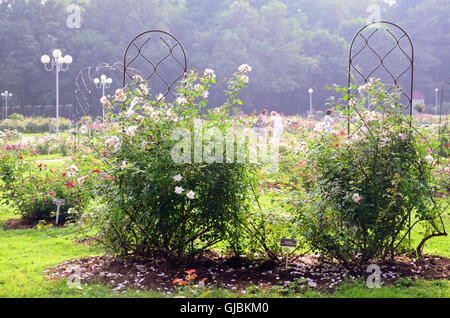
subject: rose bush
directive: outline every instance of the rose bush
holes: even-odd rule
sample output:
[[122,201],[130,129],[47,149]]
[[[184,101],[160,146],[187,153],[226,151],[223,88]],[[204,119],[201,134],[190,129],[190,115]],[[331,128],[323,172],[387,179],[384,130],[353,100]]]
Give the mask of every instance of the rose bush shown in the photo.
[[66,137],[61,137],[57,138],[53,136],[47,134],[42,136],[25,137],[18,141],[10,143],[11,142],[0,142],[0,147],[4,150],[20,150],[23,156],[34,156],[43,155],[60,154],[66,156],[71,152],[74,147],[74,138]]
[[[0,121],[0,130],[16,130],[22,133],[45,133],[54,132],[56,129],[56,118],[30,117],[25,117],[19,114],[13,114],[8,117],[10,118]],[[59,131],[66,131],[72,129],[72,124],[70,120],[60,117],[59,120]]]
[[310,146],[308,165],[314,170],[315,188],[310,194],[309,207],[303,202],[304,211],[299,219],[303,234],[311,247],[344,262],[360,261],[365,262],[372,258],[392,256],[405,245],[408,231],[418,223],[427,223],[436,235],[447,235],[440,219],[442,212],[432,199],[430,190],[433,183],[432,166],[435,161],[421,135],[410,124],[410,118],[399,111],[404,108],[400,103],[397,94],[387,94],[384,85],[374,80],[364,86],[369,94],[374,111],[369,111],[364,108],[366,100],[351,95],[353,107],[345,115],[353,118],[352,135],[348,135],[320,131]]
[[[232,134],[233,128],[240,123],[235,105],[242,103],[237,97],[240,89],[248,82],[249,67],[241,66],[240,70],[228,81],[227,100],[223,106],[205,110],[209,89],[215,81],[214,71],[207,69],[202,76],[192,71],[187,75],[178,91],[178,96],[173,103],[168,103],[161,94],[151,99],[147,83],[138,77],[127,88],[118,90],[114,97],[102,100],[110,117],[102,130],[91,131],[91,145],[98,158],[103,161],[105,183],[100,183],[98,189],[104,203],[97,208],[95,220],[102,230],[107,248],[113,252],[123,256],[148,257],[156,253],[186,261],[191,260],[220,241],[233,245],[240,240],[241,225],[245,218],[249,185],[252,181],[252,166],[245,162],[225,162],[225,147],[210,147],[209,141],[216,138],[222,139]],[[119,107],[123,110],[115,116],[111,110]],[[200,153],[191,148],[200,147]]]
[[61,206],[60,215],[61,222],[71,219],[77,218],[79,211],[83,209],[88,203],[92,197],[92,184],[97,182],[95,175],[88,166],[80,166],[77,162],[73,161],[60,169],[58,168],[51,169],[44,164],[37,164],[33,162],[24,160],[24,150],[19,147],[1,151],[0,154],[0,192],[2,201],[8,204],[13,203],[23,217],[27,219],[38,220],[53,220],[56,213],[55,199],[65,199],[65,204]]

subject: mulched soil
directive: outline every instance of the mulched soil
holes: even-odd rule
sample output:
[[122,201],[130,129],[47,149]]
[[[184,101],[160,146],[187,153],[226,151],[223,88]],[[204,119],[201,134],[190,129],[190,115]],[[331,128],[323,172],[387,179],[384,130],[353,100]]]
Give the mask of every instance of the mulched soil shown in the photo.
[[26,219],[11,219],[4,222],[3,227],[4,230],[19,230],[33,228],[38,224],[38,221]]
[[[26,219],[23,218],[19,219],[11,219],[4,222],[3,226],[2,226],[4,230],[21,230],[33,228],[39,223],[39,221],[31,219]],[[59,223],[61,224],[56,225],[54,220],[53,222],[47,221],[46,225],[51,223],[56,227],[64,227],[64,224]]]
[[[190,268],[179,265],[171,264],[157,258],[147,261],[123,261],[107,256],[86,258],[68,261],[45,271],[48,280],[56,280],[73,277],[78,274],[82,284],[97,283],[108,285],[119,292],[124,292],[129,288],[139,290],[153,290],[170,295],[174,290],[173,280],[177,278],[184,278],[186,270],[195,269],[197,277],[195,284],[206,277],[205,286],[218,287],[235,292],[245,294],[245,289],[250,285],[254,285],[262,289],[266,289],[276,285],[292,288],[292,283],[298,280],[303,282],[295,284],[295,291],[300,292],[308,288],[318,290],[325,293],[334,291],[340,283],[349,279],[358,279],[365,278],[372,273],[366,273],[367,267],[346,268],[341,265],[331,262],[323,262],[321,258],[316,255],[306,255],[291,263],[287,274],[283,265],[277,265],[269,261],[264,262],[250,261],[244,258],[231,258],[225,259],[217,255],[211,254],[195,266]],[[436,256],[426,256],[420,260],[400,256],[395,258],[394,263],[385,261],[377,264],[381,266],[381,279],[382,285],[391,285],[400,278],[411,278],[412,280],[421,278],[429,280],[448,278],[450,274],[450,259]]]

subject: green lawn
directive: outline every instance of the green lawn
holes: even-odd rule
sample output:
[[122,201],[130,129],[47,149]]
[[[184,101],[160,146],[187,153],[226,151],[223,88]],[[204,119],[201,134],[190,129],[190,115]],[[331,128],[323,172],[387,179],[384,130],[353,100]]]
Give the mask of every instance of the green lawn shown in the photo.
[[50,154],[52,155],[48,155],[30,156],[26,156],[24,159],[24,160],[29,161],[42,161],[51,160],[68,159],[59,154]]

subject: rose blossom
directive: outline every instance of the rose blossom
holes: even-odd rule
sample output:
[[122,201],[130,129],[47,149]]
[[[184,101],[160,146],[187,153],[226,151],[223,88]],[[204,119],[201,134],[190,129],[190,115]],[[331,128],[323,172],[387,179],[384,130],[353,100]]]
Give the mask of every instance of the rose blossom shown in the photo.
[[213,79],[216,78],[216,75],[214,74],[214,70],[210,69],[205,69],[204,73],[204,77],[211,78]]
[[241,75],[240,79],[241,77],[241,79],[244,83],[248,83],[249,81],[249,77],[247,75],[243,74],[244,75]]
[[434,159],[431,155],[427,155],[425,158],[425,161],[429,163],[431,163],[435,160]]
[[144,81],[143,80],[142,76],[141,76],[137,74],[136,73],[133,77],[133,80],[140,82]]
[[182,194],[184,190],[182,187],[177,186],[176,188],[175,186],[175,193],[178,194]]
[[188,103],[187,99],[183,97],[180,97],[176,99],[176,102],[181,105],[183,105],[187,103]]
[[179,174],[174,177],[173,178],[175,182],[179,182],[184,178]]
[[127,127],[126,130],[127,135],[132,136],[134,136],[135,135],[138,128],[136,127],[138,126],[129,126],[131,127]]
[[361,199],[361,198],[358,193],[355,193],[352,197],[352,200],[353,198],[354,202],[359,203],[359,202]]
[[360,93],[366,91],[369,87],[370,85],[371,84],[367,83],[366,84],[359,86],[358,91]]
[[148,87],[144,84],[140,84],[139,87],[139,88],[141,91],[143,95],[148,95],[149,91]]
[[66,187],[76,188],[75,187],[75,185],[73,181],[70,181],[66,183]]
[[87,176],[83,176],[77,179],[78,184],[83,184],[87,178]]
[[106,105],[109,104],[109,100],[108,97],[104,96],[100,99],[100,103],[101,101],[102,105]]
[[122,102],[126,100],[126,96],[123,89],[117,89],[115,93],[115,97],[116,101],[118,101]]
[[247,64],[241,64],[243,65],[239,66],[238,70],[240,71],[238,72],[251,72],[252,70],[252,68]]
[[194,199],[195,197],[195,193],[196,192],[190,191],[185,195],[190,199]]
[[164,95],[160,93],[156,98],[157,102],[165,100],[164,99]]

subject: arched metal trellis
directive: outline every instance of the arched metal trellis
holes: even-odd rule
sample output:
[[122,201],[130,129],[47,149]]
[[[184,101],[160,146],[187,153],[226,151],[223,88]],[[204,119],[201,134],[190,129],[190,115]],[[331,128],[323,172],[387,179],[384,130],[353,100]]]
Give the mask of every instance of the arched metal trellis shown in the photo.
[[[385,21],[378,21],[366,25],[357,32],[352,41],[349,52],[348,75],[348,95],[357,95],[358,91],[351,88],[353,84],[359,82],[362,84],[368,83],[372,77],[376,77],[380,76],[384,84],[390,85],[389,92],[395,89],[399,90],[403,98],[406,98],[407,103],[407,107],[399,111],[404,112],[409,109],[409,114],[412,115],[412,109],[414,78],[414,47],[410,37],[401,27],[391,22]],[[389,46],[383,51],[376,45],[380,43]],[[367,71],[360,64],[369,65],[375,63]],[[402,66],[400,62],[402,60],[395,57],[401,57],[406,61],[406,65]],[[348,133],[350,134],[351,120],[349,116],[348,123]],[[349,99],[348,107],[350,110],[351,104]],[[406,82],[403,86],[401,82]],[[393,62],[390,59],[395,58]]]
[[[348,99],[348,110],[352,110],[352,97],[358,97],[365,92],[358,90],[358,81],[362,84],[367,84],[372,77],[380,79],[388,93],[394,92],[400,94],[400,105],[408,105],[402,109],[392,109],[392,105],[384,105],[380,103],[371,104],[369,100],[366,109],[370,111],[374,110],[380,110],[384,113],[391,114],[395,112],[399,114],[408,114],[412,117],[414,84],[414,47],[410,37],[400,26],[388,21],[378,21],[366,25],[357,32],[351,43],[349,54],[347,95]],[[447,235],[441,215],[440,219],[443,229],[439,229],[430,222],[433,228],[433,234],[425,237],[416,249],[420,254],[424,243],[432,237]],[[417,221],[412,225],[411,220],[412,209],[408,213],[408,228],[406,232],[411,246],[411,230],[416,225]],[[432,190],[419,168],[419,172],[422,177],[423,185],[428,188],[432,204],[437,208],[436,203],[433,199]],[[348,134],[351,134],[352,115],[348,115]],[[414,128],[412,121],[410,121],[410,127],[420,134],[418,130]],[[354,132],[358,132],[363,125],[355,127]],[[406,99],[406,104],[402,101]]]
[[[95,67],[91,66],[85,68],[78,72],[74,80],[75,88],[74,94],[73,117],[75,141],[74,147],[78,147],[78,127],[84,123],[79,122],[85,117],[95,117],[101,114],[101,107],[100,99],[93,99],[94,92],[96,91],[94,81],[94,79],[100,75],[99,72],[112,73],[117,73],[115,77],[115,81],[120,82],[121,78],[121,73],[123,69],[123,63],[118,62],[111,65],[112,64],[103,63]],[[131,74],[136,74],[141,75],[138,70],[131,68],[127,71]]]
[[[411,39],[405,30],[396,24],[386,21],[376,21],[366,25],[359,30],[354,37],[351,43],[349,51],[348,76],[347,94],[349,98],[348,103],[348,110],[350,111],[352,104],[350,96],[359,96],[359,90],[352,88],[360,86],[357,84],[365,84],[369,83],[371,78],[380,78],[389,93],[395,90],[400,92],[402,98],[406,98],[406,108],[397,110],[401,114],[409,109],[409,115],[412,115],[412,107],[414,80],[414,47]],[[366,109],[370,111],[379,106],[383,107],[383,112],[388,113],[392,111],[383,105],[379,105],[371,106],[369,102]],[[411,211],[409,211],[408,216],[409,227],[408,232],[409,242],[411,242]],[[347,125],[348,134],[351,135],[351,116],[349,115],[347,121]],[[406,80],[406,85],[401,85],[400,81],[404,80],[409,73],[409,80]],[[355,130],[357,133],[365,124],[361,124]],[[402,66],[400,61],[405,59],[406,65]],[[407,47],[402,46],[402,41],[406,43]],[[394,62],[390,61],[394,57]]]
[[184,48],[180,42],[174,35],[162,30],[149,30],[138,35],[129,43],[124,54],[123,71],[123,87],[125,87],[129,81],[133,79],[133,75],[130,71],[131,66],[139,69],[143,75],[143,79],[150,82],[149,83],[154,95],[162,94],[164,97],[168,96],[176,98],[176,84],[187,75],[187,56]]
[[[73,119],[76,124],[84,117],[94,115],[94,107],[101,102],[99,101],[93,101],[94,83],[93,84],[94,78],[99,77],[99,72],[117,72],[117,80],[121,76],[119,72],[122,72],[123,68],[123,63],[118,62],[111,65],[112,64],[103,63],[95,67],[91,66],[82,69],[77,75],[74,82],[75,86],[74,98]],[[141,75],[141,73],[136,69],[130,67],[127,71],[131,74],[136,75],[136,74]]]

